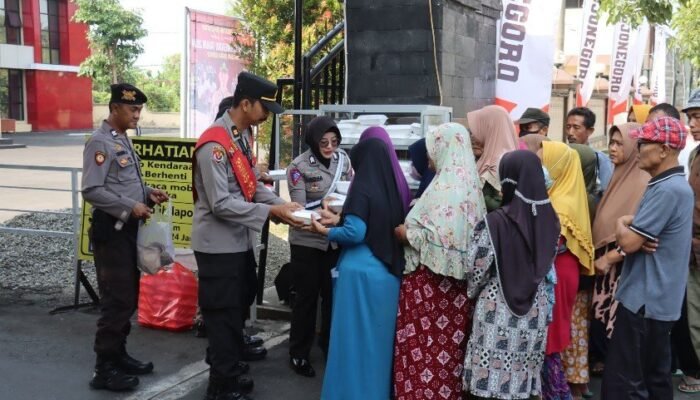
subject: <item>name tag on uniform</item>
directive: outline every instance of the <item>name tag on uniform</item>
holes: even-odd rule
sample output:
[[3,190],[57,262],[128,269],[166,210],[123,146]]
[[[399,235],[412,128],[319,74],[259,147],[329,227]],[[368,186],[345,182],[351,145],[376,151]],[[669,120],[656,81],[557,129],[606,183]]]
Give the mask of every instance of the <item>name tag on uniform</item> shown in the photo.
[[305,176],[304,178],[306,182],[311,183],[315,182],[319,182],[323,180],[323,177],[321,176]]

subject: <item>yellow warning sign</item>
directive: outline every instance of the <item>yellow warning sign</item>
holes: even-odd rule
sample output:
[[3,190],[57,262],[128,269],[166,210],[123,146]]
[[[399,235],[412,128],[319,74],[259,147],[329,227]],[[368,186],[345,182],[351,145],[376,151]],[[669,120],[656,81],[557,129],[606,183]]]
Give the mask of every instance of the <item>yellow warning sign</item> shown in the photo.
[[[194,210],[192,191],[192,160],[196,139],[132,137],[134,150],[140,159],[140,167],[144,182],[148,186],[166,191],[171,199],[173,207],[173,241],[176,248],[189,248],[191,239],[191,229]],[[79,258],[83,260],[92,260],[92,253],[88,233],[92,211],[92,207],[83,201]]]

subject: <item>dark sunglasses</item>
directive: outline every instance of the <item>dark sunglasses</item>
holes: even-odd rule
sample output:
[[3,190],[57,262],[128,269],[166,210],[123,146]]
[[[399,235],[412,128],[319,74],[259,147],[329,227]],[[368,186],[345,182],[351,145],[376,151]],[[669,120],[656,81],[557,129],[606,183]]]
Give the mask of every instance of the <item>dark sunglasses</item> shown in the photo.
[[341,142],[337,139],[334,139],[330,140],[330,141],[326,139],[322,139],[319,143],[320,148],[325,148],[329,146],[330,145],[333,147],[338,147],[340,143]]

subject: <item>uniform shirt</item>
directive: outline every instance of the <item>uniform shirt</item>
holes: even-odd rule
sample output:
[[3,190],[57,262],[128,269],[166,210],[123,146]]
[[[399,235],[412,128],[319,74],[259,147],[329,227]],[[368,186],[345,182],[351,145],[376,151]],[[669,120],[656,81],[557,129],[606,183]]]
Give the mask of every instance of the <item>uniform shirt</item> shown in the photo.
[[640,235],[650,240],[658,240],[659,245],[655,253],[648,254],[642,250],[629,254],[625,258],[615,297],[624,307],[636,314],[644,305],[646,318],[662,321],[674,321],[679,319],[688,276],[688,265],[691,248],[692,215],[694,201],[693,194],[685,178],[683,167],[676,167],[662,173],[650,180],[630,229]]
[[114,217],[126,222],[131,214],[133,207],[139,202],[144,203],[153,189],[144,185],[141,175],[139,160],[127,135],[118,133],[104,120],[102,124],[93,134],[84,147],[83,158],[82,190],[83,198],[95,208],[101,210]]
[[[333,182],[340,159],[343,156],[343,167],[339,181],[348,181],[351,177],[351,168],[350,159],[343,149],[338,149],[331,160],[328,168],[318,161],[312,151],[308,150],[294,159],[287,169],[287,181],[291,201],[296,202],[304,206],[309,203],[321,200],[328,191]],[[324,236],[291,227],[289,235],[289,244],[309,247],[326,251],[329,245],[329,240]]]
[[[244,252],[254,248],[255,232],[260,232],[269,215],[270,205],[286,203],[258,181],[255,195],[252,202],[247,202],[235,177],[228,156],[221,157],[220,152],[227,153],[218,143],[210,142],[196,150],[197,167],[194,173],[194,182],[198,195],[195,205],[192,230],[192,249],[199,252],[215,254]],[[231,137],[234,124],[226,112],[222,117],[216,120],[213,125],[224,127]],[[240,148],[244,137],[250,134],[245,130],[235,142]],[[257,179],[260,174],[253,168]]]

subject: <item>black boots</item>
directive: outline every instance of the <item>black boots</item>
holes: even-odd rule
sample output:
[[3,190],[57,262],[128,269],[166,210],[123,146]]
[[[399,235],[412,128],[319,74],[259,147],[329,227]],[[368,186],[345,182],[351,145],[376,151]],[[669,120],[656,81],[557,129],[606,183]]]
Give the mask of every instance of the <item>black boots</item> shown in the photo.
[[244,394],[250,392],[253,388],[253,383],[252,379],[246,378],[241,376],[234,378],[227,378],[216,376],[210,372],[205,400],[252,400]]
[[121,370],[127,374],[134,375],[142,375],[150,373],[153,371],[154,366],[152,362],[145,363],[140,361],[133,358],[125,351],[116,359],[117,365]]
[[98,358],[92,380],[90,382],[91,387],[99,390],[104,389],[112,391],[119,391],[130,390],[136,387],[140,383],[137,377],[127,374],[118,367],[117,362],[113,359],[106,359],[102,357],[98,357]]
[[125,349],[122,349],[119,355],[107,357],[98,355],[92,380],[90,382],[90,386],[95,389],[104,389],[112,391],[121,391],[133,389],[139,384],[139,379],[132,375],[141,375],[151,373],[154,367],[152,362],[145,363],[137,360],[128,355]]
[[307,359],[303,358],[296,358],[292,357],[290,360],[290,367],[298,374],[307,377],[315,377],[315,371]]

